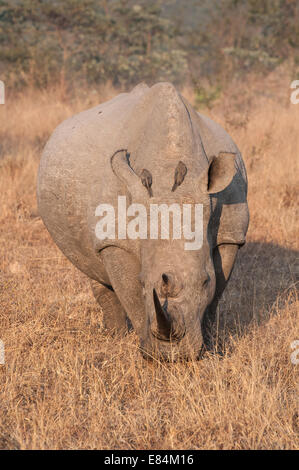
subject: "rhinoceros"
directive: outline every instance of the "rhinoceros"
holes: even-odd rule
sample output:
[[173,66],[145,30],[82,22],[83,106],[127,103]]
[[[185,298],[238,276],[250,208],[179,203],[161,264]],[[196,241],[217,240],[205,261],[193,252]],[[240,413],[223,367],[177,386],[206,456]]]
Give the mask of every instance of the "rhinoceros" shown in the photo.
[[[90,278],[93,293],[102,310],[104,324],[108,331],[125,334],[131,326],[140,338],[140,348],[145,357],[166,360],[186,360],[200,357],[204,346],[202,328],[203,318],[213,315],[230,276],[239,248],[244,244],[249,220],[247,201],[247,179],[245,167],[239,150],[231,138],[220,125],[196,111],[172,84],[162,82],[149,87],[145,84],[138,85],[131,92],[120,94],[109,101],[71,117],[58,126],[45,146],[39,168],[37,194],[39,212],[54,241],[70,261]],[[182,208],[186,205],[192,208],[202,207],[201,223],[202,239],[199,249],[186,249],[185,239],[176,237],[127,237],[122,226],[121,237],[99,237],[96,232],[99,216],[97,209],[102,203],[117,210],[120,196],[128,202],[149,209],[150,205]],[[194,215],[192,211],[191,222],[194,229]]]

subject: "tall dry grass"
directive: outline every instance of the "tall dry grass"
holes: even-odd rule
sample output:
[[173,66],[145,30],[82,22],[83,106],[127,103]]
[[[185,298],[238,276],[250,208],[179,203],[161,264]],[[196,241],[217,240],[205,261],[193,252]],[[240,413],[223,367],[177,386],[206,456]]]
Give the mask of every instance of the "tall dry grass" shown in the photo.
[[[92,297],[87,279],[68,262],[53,243],[37,214],[35,194],[37,168],[42,147],[55,126],[73,113],[109,98],[115,91],[109,88],[70,97],[61,96],[60,90],[29,91],[24,95],[8,96],[5,106],[0,106],[0,199],[0,338],[5,344],[5,365],[0,366],[0,448],[43,449],[73,448],[128,449],[296,449],[299,441],[298,400],[298,366],[291,363],[291,342],[299,338],[296,282],[298,170],[299,140],[298,126],[299,106],[289,104],[289,81],[277,72],[270,83],[253,80],[246,84],[233,85],[209,113],[229,131],[243,152],[248,172],[251,221],[246,245],[240,252],[232,278],[221,303],[215,328],[224,354],[207,353],[201,361],[181,364],[148,363],[140,356],[136,335],[116,339],[105,335],[102,329],[101,313]],[[186,91],[192,101],[192,92]]]

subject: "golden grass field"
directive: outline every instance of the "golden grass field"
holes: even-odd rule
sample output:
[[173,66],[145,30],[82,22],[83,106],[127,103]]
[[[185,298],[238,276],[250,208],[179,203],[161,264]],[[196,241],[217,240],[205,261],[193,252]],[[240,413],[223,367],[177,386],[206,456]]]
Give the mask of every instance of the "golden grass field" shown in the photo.
[[[66,259],[54,244],[37,213],[35,192],[38,163],[43,146],[56,125],[68,116],[112,97],[117,91],[109,87],[68,95],[61,90],[38,91],[29,89],[22,94],[7,93],[6,104],[0,106],[0,251],[0,338],[5,344],[5,364],[0,366],[0,449],[299,449],[298,378],[299,366],[291,363],[291,343],[299,338],[296,266],[298,223],[298,205],[299,106],[290,104],[290,77],[283,69],[263,82],[249,77],[246,84],[233,83],[208,114],[226,128],[242,151],[248,172],[249,188],[250,225],[246,245],[240,250],[232,278],[220,304],[215,332],[218,339],[218,352],[207,352],[201,361],[172,364],[145,361],[138,350],[138,341],[133,333],[122,339],[109,337],[103,330],[100,310],[93,298],[87,278]],[[192,92],[187,89],[182,92],[192,101]]]

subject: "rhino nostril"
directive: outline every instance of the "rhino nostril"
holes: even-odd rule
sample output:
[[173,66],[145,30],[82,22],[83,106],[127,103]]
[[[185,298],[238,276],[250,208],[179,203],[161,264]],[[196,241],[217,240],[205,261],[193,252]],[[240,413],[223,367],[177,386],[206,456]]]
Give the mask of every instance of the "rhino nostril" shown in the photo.
[[162,281],[160,284],[160,292],[163,296],[168,297],[176,297],[181,290],[182,287],[180,282],[176,275],[172,273],[162,273],[161,278],[162,276]]
[[161,289],[161,293],[162,295],[167,297],[167,296],[171,295],[172,287],[173,289],[173,284],[171,276],[169,274],[163,273],[162,276]]

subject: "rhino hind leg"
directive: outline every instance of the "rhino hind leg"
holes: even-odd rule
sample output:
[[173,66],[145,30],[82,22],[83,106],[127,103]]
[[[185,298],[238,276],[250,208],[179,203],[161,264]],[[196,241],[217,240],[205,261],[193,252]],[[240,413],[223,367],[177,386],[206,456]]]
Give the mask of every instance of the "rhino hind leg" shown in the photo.
[[101,309],[103,313],[103,317],[104,327],[112,334],[120,334],[124,335],[128,330],[130,328],[129,321],[125,312],[112,288],[107,287],[92,279],[90,282],[93,294]]

